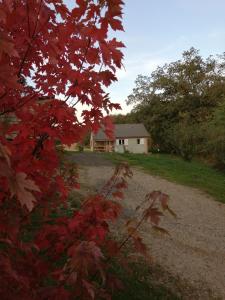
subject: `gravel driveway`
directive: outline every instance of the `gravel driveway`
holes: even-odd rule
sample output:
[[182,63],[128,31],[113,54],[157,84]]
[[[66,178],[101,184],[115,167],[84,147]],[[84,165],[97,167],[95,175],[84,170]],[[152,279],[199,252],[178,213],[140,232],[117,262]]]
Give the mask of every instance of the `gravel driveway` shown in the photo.
[[[214,299],[215,296],[219,299],[225,299],[225,205],[215,201],[211,197],[196,189],[172,183],[159,177],[152,176],[139,169],[133,168],[134,177],[130,180],[124,201],[125,209],[132,214],[136,206],[141,203],[147,193],[153,190],[160,190],[170,195],[170,206],[176,213],[179,218],[175,219],[169,215],[164,217],[161,225],[170,232],[170,236],[156,234],[147,227],[142,228],[144,239],[147,245],[149,245],[154,261],[165,268],[169,273],[184,280],[199,291],[199,297],[189,299]],[[114,166],[100,154],[94,153],[82,154],[74,154],[74,159],[80,166],[81,180],[85,185],[90,187],[90,190],[101,188],[113,172]],[[210,296],[208,290],[213,291]]]

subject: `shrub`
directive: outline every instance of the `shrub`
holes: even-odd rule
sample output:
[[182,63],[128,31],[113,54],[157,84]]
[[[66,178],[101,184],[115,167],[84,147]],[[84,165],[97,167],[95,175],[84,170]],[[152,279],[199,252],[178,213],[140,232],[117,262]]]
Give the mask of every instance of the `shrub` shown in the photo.
[[191,161],[194,155],[198,154],[201,150],[204,143],[205,138],[203,134],[202,130],[198,124],[192,125],[190,125],[186,123],[178,123],[180,124],[174,126],[170,132],[169,134],[169,138],[171,141],[171,147],[175,153],[181,156],[184,160]]

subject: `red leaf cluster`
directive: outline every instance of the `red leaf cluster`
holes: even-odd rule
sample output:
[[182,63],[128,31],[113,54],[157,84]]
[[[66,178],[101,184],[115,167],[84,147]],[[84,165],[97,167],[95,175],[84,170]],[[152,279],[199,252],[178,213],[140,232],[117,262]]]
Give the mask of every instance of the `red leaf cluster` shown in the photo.
[[[108,115],[114,108],[119,110],[119,105],[111,102],[105,88],[116,80],[116,70],[122,66],[122,53],[123,43],[110,37],[109,30],[122,30],[122,0],[76,0],[72,9],[68,8],[63,0],[6,0],[0,2],[0,269],[0,299],[46,300],[67,299],[111,299],[108,291],[121,284],[109,274],[109,258],[116,255],[127,240],[132,238],[138,251],[146,254],[146,249],[135,229],[120,244],[115,242],[110,235],[110,224],[118,218],[121,212],[121,206],[117,200],[123,198],[123,192],[127,185],[127,179],[133,175],[126,164],[117,168],[114,174],[102,191],[83,202],[80,208],[69,210],[68,194],[74,189],[78,187],[76,166],[60,155],[59,145],[70,145],[81,141],[89,130],[97,131],[102,125],[108,135],[113,135],[113,125]],[[144,212],[144,219],[158,225],[159,213],[153,205]],[[158,194],[149,198],[160,197],[163,208],[167,208],[167,200]],[[78,102],[89,109],[83,109],[79,120],[77,106]]]
[[[67,200],[69,192],[78,186],[75,166],[60,157],[57,145],[62,144],[70,145],[82,141],[87,131],[104,126],[107,134],[112,135],[113,129],[110,119],[104,116],[114,108],[119,108],[118,104],[112,103],[104,89],[117,79],[115,75],[117,68],[121,66],[122,54],[121,49],[124,45],[108,34],[110,28],[114,30],[123,30],[121,21],[122,15],[122,1],[94,0],[76,0],[72,9],[68,8],[64,1],[38,0],[9,0],[0,2],[0,206],[0,252],[1,280],[0,299],[71,299],[79,296],[81,300],[97,297],[96,284],[99,274],[103,282],[105,274],[104,252],[107,247],[106,237],[109,232],[108,222],[116,219],[120,211],[120,205],[112,201],[107,201],[103,195],[96,195],[84,203],[81,209],[74,211],[73,215],[68,216],[62,213],[68,206]],[[77,103],[88,106],[82,113],[82,121],[77,118]],[[102,293],[106,290],[101,287]]]

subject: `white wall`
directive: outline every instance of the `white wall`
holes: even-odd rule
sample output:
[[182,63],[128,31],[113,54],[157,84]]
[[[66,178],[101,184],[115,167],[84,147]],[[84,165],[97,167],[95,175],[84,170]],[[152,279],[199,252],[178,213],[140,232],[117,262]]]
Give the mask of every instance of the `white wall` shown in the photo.
[[116,139],[115,148],[115,152],[119,152],[122,153],[126,150],[132,153],[147,153],[148,151],[148,139],[146,138],[140,138],[140,144],[137,143],[137,138],[130,138],[128,139],[124,139],[124,145],[120,145],[119,143],[119,139]]

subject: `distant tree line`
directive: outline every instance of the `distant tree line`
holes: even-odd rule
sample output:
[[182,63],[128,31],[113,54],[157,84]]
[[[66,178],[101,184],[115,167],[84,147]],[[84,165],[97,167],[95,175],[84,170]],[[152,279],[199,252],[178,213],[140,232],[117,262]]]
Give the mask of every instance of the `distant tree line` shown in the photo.
[[193,156],[201,156],[209,159],[220,167],[224,168],[225,164],[225,54],[216,57],[210,56],[206,59],[201,57],[198,50],[193,48],[184,52],[181,59],[158,68],[149,76],[138,75],[132,94],[128,96],[127,103],[135,105],[132,111],[126,115],[118,115],[114,116],[115,123],[124,123],[143,122],[148,130],[151,134],[153,141],[153,150],[156,146],[161,152],[170,153],[174,153],[181,156],[187,160],[191,160]]

